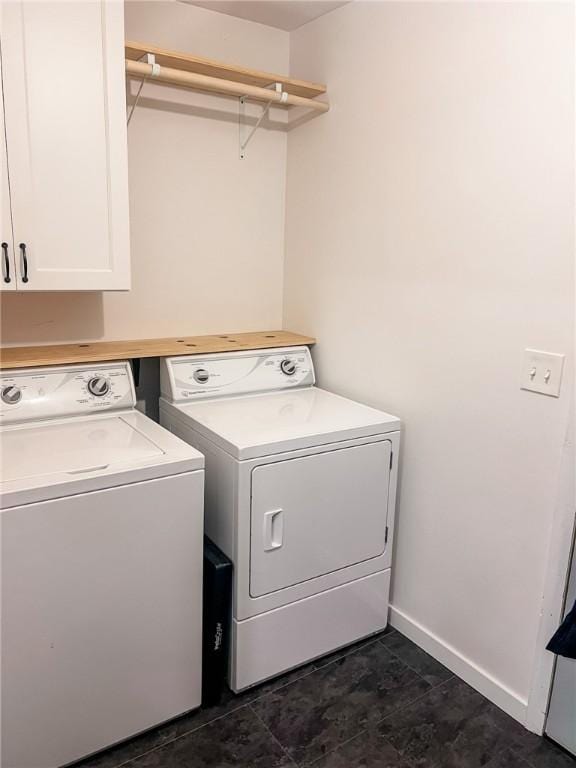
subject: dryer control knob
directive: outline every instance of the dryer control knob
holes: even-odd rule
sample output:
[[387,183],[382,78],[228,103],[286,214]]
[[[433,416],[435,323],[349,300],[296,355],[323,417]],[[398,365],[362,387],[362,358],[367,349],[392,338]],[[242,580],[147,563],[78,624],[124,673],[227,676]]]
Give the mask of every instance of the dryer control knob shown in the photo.
[[100,397],[105,396],[110,390],[110,382],[106,378],[102,377],[94,377],[89,380],[88,385],[88,389],[91,394],[95,396]]
[[22,393],[19,387],[13,385],[9,385],[2,388],[1,394],[1,398],[4,403],[12,405],[18,403],[22,397]]
[[193,376],[194,379],[197,383],[202,384],[206,383],[209,379],[209,373],[205,368],[200,368],[195,370]]
[[297,369],[296,363],[290,359],[285,359],[281,361],[280,367],[282,372],[286,375],[291,376],[295,374]]

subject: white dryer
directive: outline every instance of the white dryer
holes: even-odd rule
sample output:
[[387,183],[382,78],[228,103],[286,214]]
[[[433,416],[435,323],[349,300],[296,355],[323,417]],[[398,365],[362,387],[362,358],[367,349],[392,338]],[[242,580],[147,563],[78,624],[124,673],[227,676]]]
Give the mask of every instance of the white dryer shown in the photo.
[[94,752],[200,705],[201,691],[201,640],[204,460],[200,454],[136,410],[131,371],[127,362],[4,371],[0,374],[1,634],[1,764],[6,768],[56,768]]
[[235,570],[229,684],[236,692],[384,628],[387,622],[400,426],[400,419],[315,387],[314,368],[308,347],[169,358],[161,362],[160,423],[205,454],[206,463],[205,529],[208,536],[233,560]]

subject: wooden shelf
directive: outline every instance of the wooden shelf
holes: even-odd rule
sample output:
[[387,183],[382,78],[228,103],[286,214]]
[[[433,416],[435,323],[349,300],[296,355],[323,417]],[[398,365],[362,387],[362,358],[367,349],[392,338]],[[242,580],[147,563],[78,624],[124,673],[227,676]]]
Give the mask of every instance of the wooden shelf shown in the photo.
[[125,45],[125,53],[126,59],[134,61],[141,59],[148,53],[155,54],[157,64],[166,67],[260,87],[268,87],[278,82],[282,83],[283,89],[288,93],[307,98],[312,98],[326,93],[326,85],[289,78],[283,75],[269,73],[220,62],[209,59],[172,51],[142,43],[127,41]]
[[[163,49],[156,46],[135,42],[125,42],[126,72],[129,77],[137,77],[144,80],[239,97],[243,96],[251,99],[288,106],[301,106],[321,112],[327,112],[330,106],[324,101],[316,101],[315,97],[326,93],[326,85],[291,78],[278,74],[263,72],[170,50]],[[147,54],[153,54],[156,68],[144,59]],[[281,84],[281,91],[271,88],[276,84]]]
[[86,363],[152,357],[162,357],[182,355],[202,355],[210,353],[244,350],[252,350],[278,347],[311,345],[315,343],[314,338],[285,331],[266,331],[248,333],[166,338],[160,339],[82,343],[51,346],[19,347],[6,347],[0,349],[0,368],[9,369],[80,363]]

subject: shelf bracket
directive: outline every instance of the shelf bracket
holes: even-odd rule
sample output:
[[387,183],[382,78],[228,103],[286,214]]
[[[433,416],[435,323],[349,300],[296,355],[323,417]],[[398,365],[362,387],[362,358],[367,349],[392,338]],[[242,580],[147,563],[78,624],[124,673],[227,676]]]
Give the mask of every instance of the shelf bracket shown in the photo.
[[[261,113],[257,121],[244,139],[245,115],[245,105],[247,97],[243,96],[239,100],[239,153],[240,159],[244,159],[246,154],[246,148],[259,127],[268,114],[273,101],[272,99],[264,105]],[[283,92],[281,83],[275,83],[274,88],[276,92],[282,94],[282,103],[288,95]]]
[[127,125],[129,125],[138,102],[144,85],[149,77],[159,77],[161,69],[160,65],[156,63],[155,56],[154,54],[147,53],[142,55],[139,60],[146,57],[146,63],[151,66],[151,72],[143,77],[140,83],[135,99],[128,116],[127,121]]

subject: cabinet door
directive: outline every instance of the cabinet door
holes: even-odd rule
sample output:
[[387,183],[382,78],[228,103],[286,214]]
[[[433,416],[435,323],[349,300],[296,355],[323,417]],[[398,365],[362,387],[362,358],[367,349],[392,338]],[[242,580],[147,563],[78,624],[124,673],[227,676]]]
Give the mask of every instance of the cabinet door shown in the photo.
[[19,279],[18,288],[24,290],[114,290],[130,288],[123,8],[120,0],[86,0],[82,2],[17,0],[1,4],[6,133],[9,160],[14,242]]
[[13,243],[11,211],[10,206],[9,183],[5,138],[4,113],[2,87],[2,71],[1,48],[0,49],[0,245],[1,249],[0,254],[1,263],[0,270],[0,290],[16,290],[16,278]]

